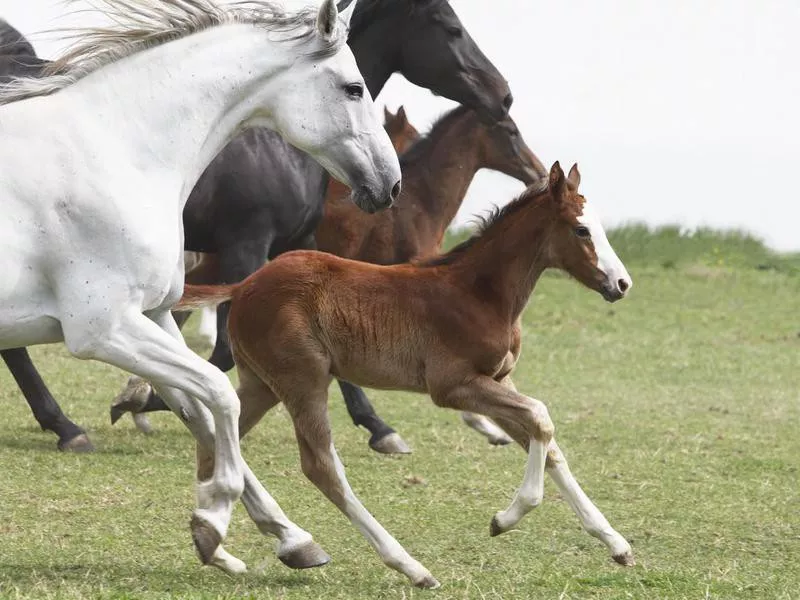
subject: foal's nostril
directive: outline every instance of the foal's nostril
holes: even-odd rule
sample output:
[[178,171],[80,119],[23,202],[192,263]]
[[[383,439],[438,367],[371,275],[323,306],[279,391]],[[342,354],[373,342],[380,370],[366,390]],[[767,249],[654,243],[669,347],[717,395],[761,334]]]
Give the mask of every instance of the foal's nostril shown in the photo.
[[618,286],[619,290],[623,293],[625,293],[629,287],[629,284],[627,280],[623,279],[619,279],[618,282]]
[[505,109],[508,110],[510,109],[513,103],[513,95],[509,92],[504,98],[502,103]]
[[392,202],[396,201],[400,194],[401,190],[401,181],[398,180],[394,185],[392,188],[391,193],[390,192]]

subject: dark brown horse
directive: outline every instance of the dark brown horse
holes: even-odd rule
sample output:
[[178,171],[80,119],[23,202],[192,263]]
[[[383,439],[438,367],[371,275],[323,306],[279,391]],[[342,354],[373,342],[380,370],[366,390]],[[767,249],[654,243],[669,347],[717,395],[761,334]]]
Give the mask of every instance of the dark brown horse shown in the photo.
[[[306,250],[285,254],[237,285],[187,287],[181,304],[192,307],[232,300],[229,330],[240,379],[239,395],[242,405],[240,428],[243,436],[275,405],[282,401],[293,421],[305,475],[359,528],[387,565],[407,575],[416,586],[435,587],[439,584],[363,507],[350,487],[332,441],[327,405],[328,387],[333,376],[371,388],[404,390],[429,394],[437,406],[486,415],[502,426],[529,455],[522,484],[507,510],[498,512],[491,521],[492,536],[509,530],[542,501],[545,470],[549,473],[586,530],[607,545],[615,561],[626,566],[635,563],[629,543],[613,529],[577,483],[553,437],[554,427],[544,403],[516,391],[510,377],[521,352],[520,316],[542,272],[548,268],[560,268],[610,302],[621,299],[632,282],[578,188],[581,178],[575,165],[566,178],[557,162],[543,184],[535,185],[489,220],[482,233],[444,255],[422,263],[382,267]],[[205,479],[211,472],[214,457],[206,451],[198,450],[198,478]]]

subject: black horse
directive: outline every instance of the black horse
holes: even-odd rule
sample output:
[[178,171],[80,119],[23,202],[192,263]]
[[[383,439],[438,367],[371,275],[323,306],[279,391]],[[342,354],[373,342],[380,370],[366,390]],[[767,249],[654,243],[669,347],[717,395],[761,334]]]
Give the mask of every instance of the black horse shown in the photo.
[[[290,249],[315,248],[313,234],[321,218],[328,177],[321,167],[268,130],[250,130],[232,141],[209,166],[192,192],[184,210],[185,246],[187,250],[214,253],[218,256],[221,282],[238,282],[257,270],[267,260]],[[348,41],[371,94],[376,97],[392,73],[399,72],[412,82],[473,109],[490,122],[506,116],[513,100],[506,81],[469,36],[447,0],[359,0],[354,12]],[[348,410],[356,424],[365,426],[371,433],[370,446],[381,449],[380,441],[395,432],[378,417],[361,389],[340,381]],[[224,371],[234,366],[227,338],[228,304],[218,307],[218,337],[210,361]],[[151,394],[143,410],[167,410],[166,404]],[[124,403],[112,408],[112,418],[118,418],[128,406]],[[40,414],[29,397],[34,414],[44,427]]]

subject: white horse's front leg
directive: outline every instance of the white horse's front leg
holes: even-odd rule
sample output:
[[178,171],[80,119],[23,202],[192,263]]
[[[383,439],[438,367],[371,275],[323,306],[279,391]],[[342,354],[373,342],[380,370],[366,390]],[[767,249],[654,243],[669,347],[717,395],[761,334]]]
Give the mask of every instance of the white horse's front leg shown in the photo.
[[546,469],[559,489],[562,495],[579,519],[583,528],[591,535],[604,543],[609,549],[615,561],[625,566],[633,566],[635,562],[630,544],[616,531],[610,525],[604,516],[588,497],[573,476],[566,460],[554,438],[548,446],[546,465]]
[[[72,353],[81,358],[95,358],[133,373],[154,383],[170,406],[180,414],[180,406],[196,397],[211,411],[214,423],[215,464],[211,479],[197,484],[198,507],[192,518],[192,534],[201,560],[206,564],[210,563],[221,541],[226,536],[233,505],[244,489],[244,470],[239,445],[238,421],[240,409],[238,397],[226,376],[215,367],[195,354],[185,346],[172,318],[160,317],[160,326],[130,306],[121,314],[109,311],[73,319],[62,319],[65,342]],[[86,327],[89,322],[95,327]]]
[[526,398],[530,403],[530,409],[534,426],[534,435],[530,438],[527,464],[522,483],[510,505],[505,511],[498,512],[491,521],[490,534],[496,536],[512,528],[529,512],[541,504],[544,492],[544,475],[547,447],[549,442],[552,437],[553,425],[545,405],[541,402],[531,398]]

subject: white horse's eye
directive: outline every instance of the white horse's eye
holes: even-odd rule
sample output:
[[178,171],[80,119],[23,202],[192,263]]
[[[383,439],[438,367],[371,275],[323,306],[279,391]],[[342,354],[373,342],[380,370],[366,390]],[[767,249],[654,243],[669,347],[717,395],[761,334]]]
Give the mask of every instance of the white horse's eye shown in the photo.
[[590,236],[590,231],[588,227],[582,226],[577,226],[574,231],[576,236],[582,239],[588,239]]
[[352,83],[344,86],[344,89],[348,96],[355,98],[362,98],[364,90],[363,85],[359,83]]

